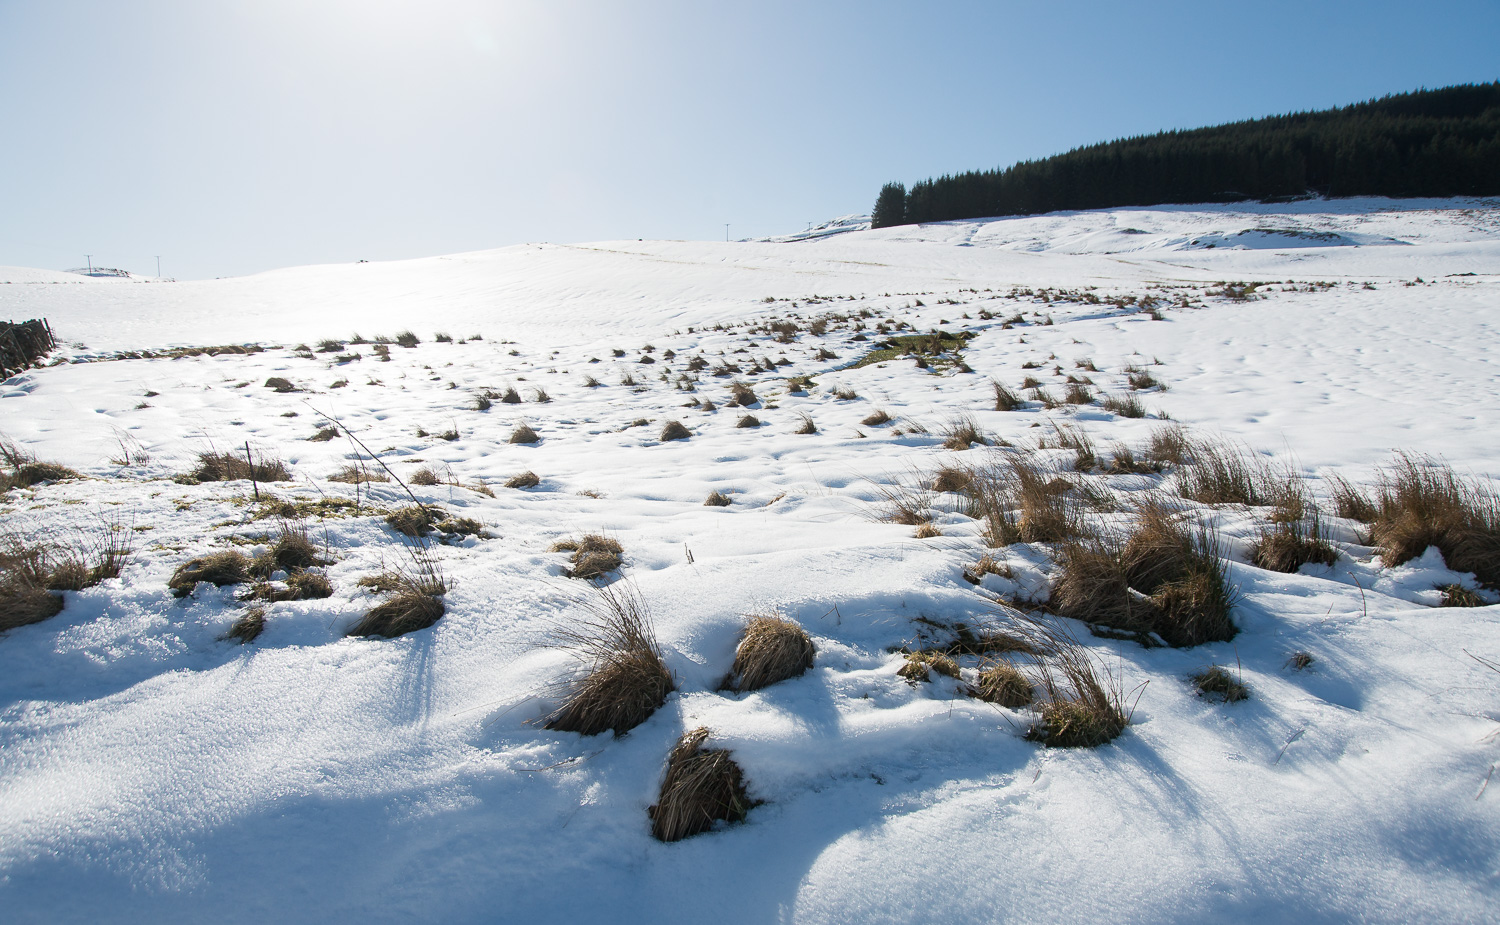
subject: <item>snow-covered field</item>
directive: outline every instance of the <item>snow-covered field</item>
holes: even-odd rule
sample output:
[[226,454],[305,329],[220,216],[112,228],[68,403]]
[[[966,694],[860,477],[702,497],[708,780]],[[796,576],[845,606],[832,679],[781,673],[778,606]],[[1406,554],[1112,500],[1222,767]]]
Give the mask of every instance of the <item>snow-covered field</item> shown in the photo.
[[[80,542],[115,524],[134,544],[121,576],[67,596],[61,614],[0,636],[0,907],[5,921],[1241,922],[1488,922],[1500,917],[1499,675],[1474,658],[1500,659],[1500,607],[1439,607],[1438,585],[1478,586],[1436,553],[1388,568],[1354,522],[1324,515],[1339,559],[1283,575],[1247,561],[1267,510],[1228,505],[1191,511],[1220,534],[1236,594],[1234,640],[1175,650],[1076,632],[1136,705],[1126,733],[1098,749],[1048,749],[1024,738],[1030,716],[965,696],[979,660],[963,659],[964,681],[905,682],[900,652],[1006,619],[998,600],[1045,602],[1056,565],[1044,543],[990,549],[955,494],[931,494],[935,538],[881,519],[884,495],[949,463],[979,464],[1078,425],[1105,456],[1171,423],[1237,441],[1302,474],[1321,500],[1334,474],[1368,487],[1398,451],[1439,455],[1462,474],[1487,480],[1500,449],[1496,314],[1500,307],[1500,202],[1354,200],[1266,206],[1162,207],[794,235],[773,242],[540,244],[394,263],[295,268],[228,280],[162,283],[0,267],[0,319],[49,318],[67,360],[0,384],[0,435],[85,475],[0,496],[0,530],[28,539]],[[602,532],[624,546],[623,578],[647,601],[678,691],[646,723],[617,739],[541,729],[576,661],[552,643],[592,594],[552,542]],[[399,484],[327,481],[363,455],[351,440],[308,441],[333,418],[403,478],[426,466],[457,483],[411,488],[423,502],[483,523],[487,534],[432,546],[449,588],[441,621],[395,640],[344,635],[378,597],[355,582],[409,555],[382,515],[410,502]],[[260,550],[278,527],[254,491],[289,501],[359,500],[305,525],[330,557],[331,598],[266,604],[265,632],[243,646],[223,636],[246,609],[243,584],[172,597],[166,581],[187,558],[217,549]],[[648,817],[672,742],[700,724],[740,763],[754,805],[746,821],[670,845],[653,840]],[[819,649],[811,672],[750,694],[718,692],[747,614],[777,611],[803,624]],[[991,378],[1018,391],[1028,375],[1061,398],[1066,376],[1088,377],[1101,395],[1129,395],[1128,366],[1166,385],[1134,392],[1149,414],[1128,419],[1093,403],[995,412]],[[180,482],[202,452],[249,447],[285,459],[292,482]],[[884,337],[886,333],[969,332],[961,368],[900,358],[854,367]],[[1211,663],[1231,667],[1252,695],[1232,705],[1199,697],[1186,678]],[[1174,477],[1093,474],[1086,481],[1125,502]],[[1000,446],[945,450],[944,431],[965,414]],[[1008,564],[1014,578],[963,579],[984,553]],[[170,347],[264,347],[261,352],[172,355]],[[411,329],[419,346],[350,344]],[[728,406],[734,379],[758,393],[749,409]],[[1073,454],[1053,449],[1036,456],[1066,472]],[[534,445],[507,442],[521,422],[541,435]],[[515,490],[502,483],[529,469],[541,483]],[[673,419],[693,436],[658,439]]]

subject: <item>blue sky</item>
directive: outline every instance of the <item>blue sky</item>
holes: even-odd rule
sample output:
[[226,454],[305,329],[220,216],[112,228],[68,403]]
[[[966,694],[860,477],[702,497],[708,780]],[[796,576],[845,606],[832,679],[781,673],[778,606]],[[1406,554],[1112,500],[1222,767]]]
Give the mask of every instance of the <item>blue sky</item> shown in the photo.
[[638,238],[723,239],[783,233],[841,214],[868,211],[882,183],[1007,164],[1110,138],[1349,103],[1393,92],[1500,78],[1500,2],[924,2],[770,2],[507,0],[139,0],[0,0],[0,264],[62,268],[94,262],[150,273],[160,253],[165,274],[188,278],[244,274],[286,265],[423,256],[525,242]]

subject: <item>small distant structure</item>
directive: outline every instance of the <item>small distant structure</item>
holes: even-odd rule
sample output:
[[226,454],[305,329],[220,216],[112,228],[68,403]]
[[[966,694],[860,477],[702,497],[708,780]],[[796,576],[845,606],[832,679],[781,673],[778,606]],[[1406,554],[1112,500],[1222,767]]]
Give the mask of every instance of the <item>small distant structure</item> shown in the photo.
[[122,269],[90,266],[85,268],[70,268],[66,272],[93,277],[131,278],[131,273]]

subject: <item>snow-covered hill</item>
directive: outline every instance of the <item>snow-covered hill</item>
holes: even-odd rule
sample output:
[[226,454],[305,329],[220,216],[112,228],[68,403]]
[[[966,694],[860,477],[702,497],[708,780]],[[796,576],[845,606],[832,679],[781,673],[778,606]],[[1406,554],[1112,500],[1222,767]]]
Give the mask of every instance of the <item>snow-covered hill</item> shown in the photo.
[[[1461,474],[1487,481],[1500,448],[1495,309],[1500,302],[1500,203],[1352,200],[1263,206],[1170,206],[863,230],[856,220],[779,241],[540,244],[402,262],[295,268],[235,279],[161,284],[0,267],[0,318],[47,317],[63,342],[58,362],[0,385],[0,434],[85,476],[13,490],[0,498],[0,526],[13,540],[84,544],[115,526],[134,546],[120,576],[66,596],[61,614],[0,636],[0,905],[9,921],[998,921],[1490,921],[1500,905],[1500,794],[1486,785],[1500,756],[1500,676],[1476,659],[1500,659],[1499,606],[1438,607],[1448,584],[1498,599],[1432,551],[1397,566],[1383,562],[1359,523],[1332,515],[1333,475],[1369,487],[1399,451],[1440,455]],[[1115,530],[1153,488],[1174,499],[1177,475],[1080,474],[1056,437],[1079,427],[1104,461],[1173,425],[1242,442],[1263,461],[1303,475],[1339,556],[1288,575],[1249,562],[1270,508],[1173,502],[1218,537],[1236,595],[1234,640],[1176,650],[1073,631],[1136,705],[1125,734],[1098,749],[1049,749],[1023,738],[1033,715],[966,696],[982,661],[961,656],[962,678],[907,683],[902,653],[1008,620],[1002,601],[1042,606],[1059,571],[1054,543],[991,546],[960,495],[921,488],[941,465],[983,467],[1023,453],[1088,491],[1090,521]],[[592,592],[551,544],[589,532],[614,537],[625,549],[621,577],[648,602],[677,690],[649,720],[618,739],[542,730],[575,663],[553,643]],[[344,636],[377,597],[358,582],[410,557],[383,515],[411,502],[398,484],[329,481],[341,468],[373,464],[351,439],[310,440],[333,419],[405,480],[424,467],[441,476],[415,497],[487,532],[431,546],[448,586],[442,620],[394,640]],[[265,632],[244,646],[222,637],[247,610],[244,584],[170,595],[173,570],[208,550],[264,551],[280,527],[262,492],[287,502],[325,554],[332,597],[265,604]],[[747,821],[669,845],[653,840],[647,815],[676,737],[701,724],[739,762],[752,800]],[[802,623],[819,649],[811,672],[751,694],[719,692],[747,614],[776,611]],[[201,453],[245,448],[285,459],[292,481],[181,483]],[[898,349],[858,366],[889,338],[936,330],[965,335],[921,367]],[[1211,664],[1228,666],[1252,693],[1239,704],[1200,698],[1185,678]],[[882,518],[891,498],[929,505],[934,537]],[[994,446],[942,446],[968,417]],[[1068,380],[1113,404],[1059,402]],[[992,379],[1031,401],[997,412]],[[757,393],[745,408],[729,405],[734,380]],[[1006,573],[964,578],[986,554]],[[359,343],[407,330],[420,345]],[[660,439],[671,419],[692,431],[688,440]],[[182,350],[256,344],[253,353]],[[524,422],[540,441],[509,442]],[[536,486],[502,487],[527,470]]]

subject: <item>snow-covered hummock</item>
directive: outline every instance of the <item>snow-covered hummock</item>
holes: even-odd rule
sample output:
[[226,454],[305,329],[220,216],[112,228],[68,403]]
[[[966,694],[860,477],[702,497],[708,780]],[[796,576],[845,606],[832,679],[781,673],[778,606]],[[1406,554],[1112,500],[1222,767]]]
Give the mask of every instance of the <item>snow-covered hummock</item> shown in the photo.
[[[1135,721],[1115,743],[1093,750],[1046,750],[1022,738],[1029,716],[969,699],[950,678],[909,686],[891,649],[946,638],[941,626],[997,621],[996,595],[1044,598],[1053,566],[1041,545],[989,550],[953,495],[934,497],[939,538],[879,520],[881,489],[996,450],[944,451],[942,429],[962,414],[1010,444],[1033,447],[1053,422],[1079,425],[1101,449],[1141,442],[1166,419],[1234,439],[1302,472],[1321,497],[1333,473],[1366,485],[1396,449],[1441,455],[1462,473],[1487,478],[1500,451],[1495,324],[1500,298],[1500,203],[1472,200],[1354,201],[1129,209],[790,236],[788,241],[543,244],[401,262],[295,268],[235,279],[154,284],[0,267],[0,318],[48,317],[66,361],[0,385],[0,433],[89,477],[10,493],[0,500],[0,528],[62,543],[118,524],[136,546],[121,578],[71,593],[61,615],[0,637],[0,907],[5,921],[1214,922],[1492,922],[1500,911],[1500,783],[1485,787],[1500,757],[1500,676],[1469,656],[1500,659],[1499,607],[1439,608],[1438,584],[1475,585],[1436,552],[1388,569],[1352,522],[1329,518],[1339,562],[1278,575],[1245,561],[1265,510],[1202,510],[1225,538],[1240,633],[1233,642],[1155,650],[1074,630],[1131,693]],[[259,550],[276,520],[254,520],[250,483],[177,484],[201,451],[249,446],[283,456],[297,480],[258,488],[286,499],[356,498],[353,486],[326,479],[359,456],[350,440],[307,441],[331,416],[404,477],[425,466],[495,491],[413,486],[421,500],[484,523],[491,536],[434,547],[450,589],[438,624],[394,641],[343,637],[376,598],[355,583],[407,554],[378,513],[407,503],[395,482],[360,488],[361,516],[307,521],[330,554],[331,599],[269,604],[265,634],[248,646],[221,638],[246,607],[229,586],[174,600],[165,583],[179,563],[210,549]],[[588,590],[548,546],[586,531],[616,537],[680,686],[665,707],[622,739],[539,729],[575,664],[548,641],[579,617]],[[651,839],[648,816],[672,742],[700,724],[741,764],[755,806],[746,822],[666,846]],[[804,624],[819,648],[812,672],[751,694],[718,693],[747,613],[777,611]],[[990,378],[1015,388],[1033,374],[1054,391],[1088,359],[1103,392],[1125,395],[1125,366],[1142,366],[1170,389],[1139,392],[1151,416],[1122,419],[1097,406],[994,412]],[[890,323],[977,333],[963,354],[974,373],[922,370],[906,359],[848,369]],[[1185,677],[1211,663],[1231,667],[1253,694],[1232,706],[1197,698]],[[761,428],[738,428],[726,386],[736,377],[754,385]],[[118,360],[121,352],[252,343],[263,352]],[[386,361],[350,339],[406,330],[423,340]],[[1015,572],[974,588],[961,573],[988,550]],[[812,336],[807,319],[868,312],[864,342],[847,323]],[[475,411],[477,396],[511,387],[526,400]],[[783,344],[758,325],[795,316],[803,326]],[[690,356],[709,360],[690,393],[675,387]],[[1143,477],[1097,477],[1121,494],[1147,487]],[[507,443],[521,421],[542,435],[536,446]],[[669,419],[693,430],[684,442],[657,439]],[[534,489],[500,487],[525,469],[542,478]],[[760,357],[791,361],[764,375],[745,372]],[[817,384],[789,395],[784,379],[801,373]],[[1230,298],[1223,283],[1252,283],[1252,298]],[[713,489],[734,499],[727,508],[702,505]],[[302,390],[282,394],[262,385],[274,376]],[[859,423],[883,408],[894,425]],[[1164,320],[1138,310],[1150,295]]]

